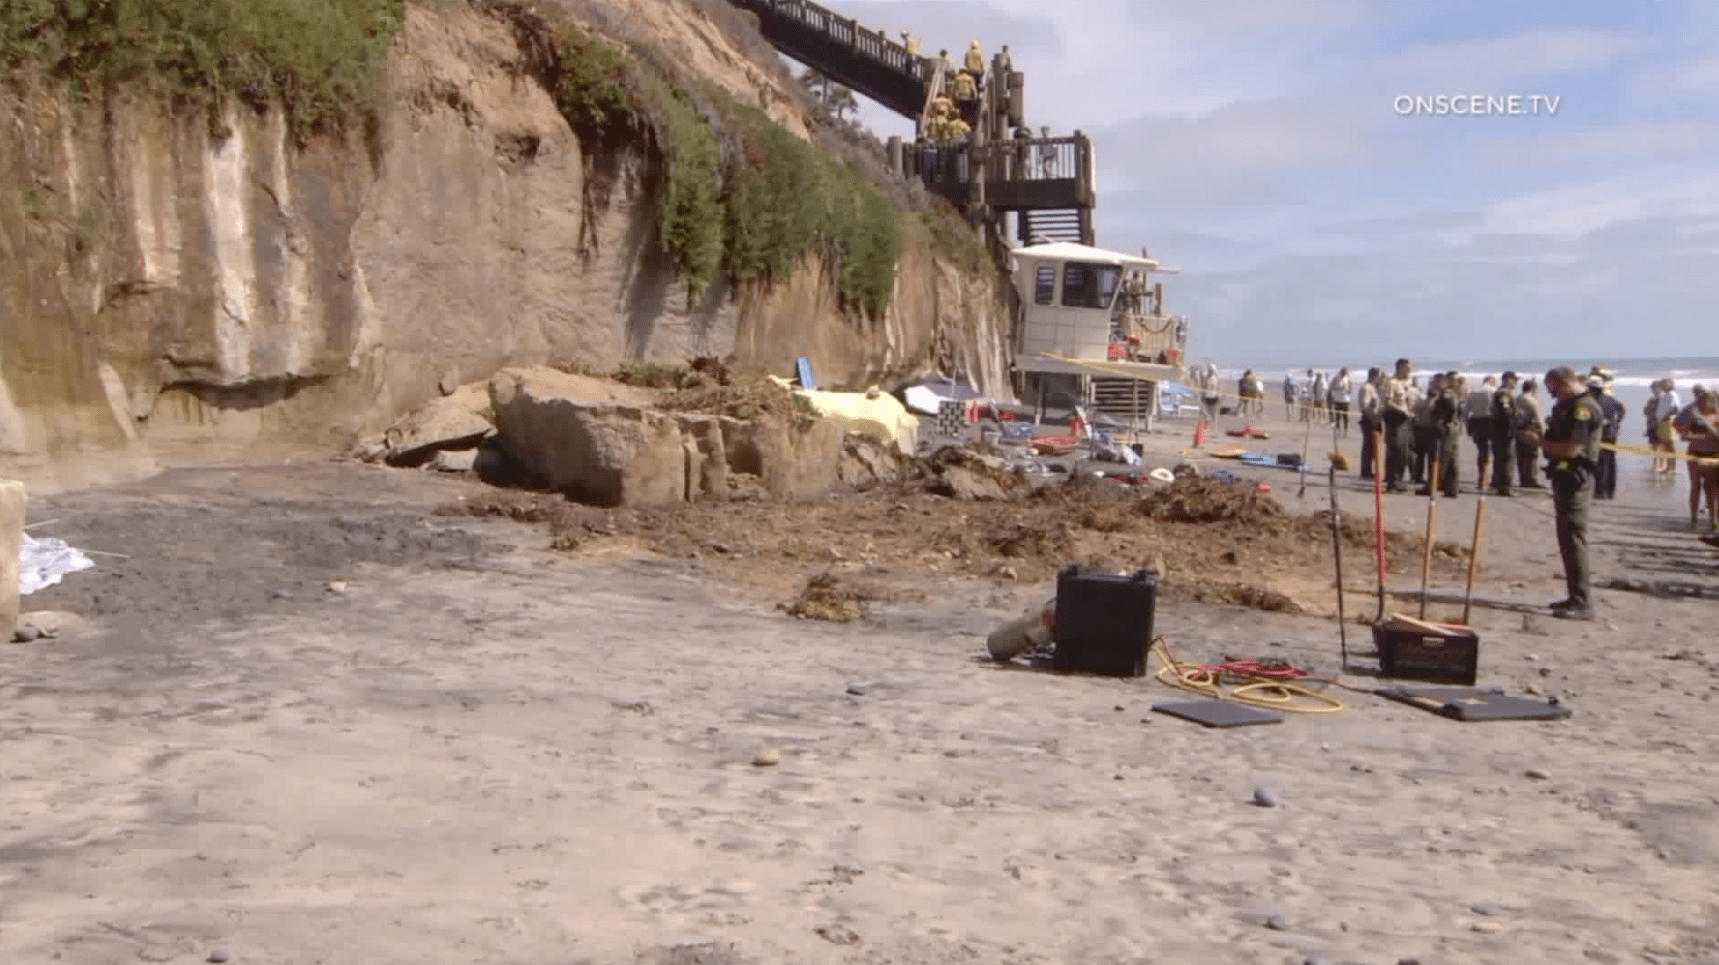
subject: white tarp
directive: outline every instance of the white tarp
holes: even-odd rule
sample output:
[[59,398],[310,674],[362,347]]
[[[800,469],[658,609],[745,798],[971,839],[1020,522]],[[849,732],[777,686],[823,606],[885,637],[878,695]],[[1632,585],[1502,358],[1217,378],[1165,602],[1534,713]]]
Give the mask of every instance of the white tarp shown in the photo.
[[94,568],[94,562],[85,555],[62,540],[51,538],[37,539],[26,533],[23,538],[20,564],[19,595],[27,595],[59,583],[66,574]]

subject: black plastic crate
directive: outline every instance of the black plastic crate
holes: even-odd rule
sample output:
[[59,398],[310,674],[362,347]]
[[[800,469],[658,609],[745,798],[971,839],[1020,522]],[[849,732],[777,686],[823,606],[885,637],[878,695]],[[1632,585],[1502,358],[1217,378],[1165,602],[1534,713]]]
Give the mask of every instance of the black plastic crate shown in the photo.
[[1471,686],[1476,682],[1478,671],[1478,636],[1470,629],[1452,629],[1445,635],[1397,618],[1389,618],[1372,626],[1382,677]]
[[1156,581],[1143,570],[1130,575],[1080,572],[1079,567],[1070,566],[1058,575],[1053,634],[1055,646],[1052,662],[1054,669],[1122,677],[1144,676],[1154,625]]

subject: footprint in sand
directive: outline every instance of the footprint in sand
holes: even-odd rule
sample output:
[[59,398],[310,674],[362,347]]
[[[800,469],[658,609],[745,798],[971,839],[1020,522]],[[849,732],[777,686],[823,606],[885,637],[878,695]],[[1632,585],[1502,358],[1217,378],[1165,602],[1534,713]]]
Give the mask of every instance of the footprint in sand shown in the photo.
[[745,881],[711,883],[697,888],[673,883],[623,887],[617,892],[625,906],[666,922],[697,922],[707,924],[732,925],[745,923],[751,919],[742,913],[754,888]]

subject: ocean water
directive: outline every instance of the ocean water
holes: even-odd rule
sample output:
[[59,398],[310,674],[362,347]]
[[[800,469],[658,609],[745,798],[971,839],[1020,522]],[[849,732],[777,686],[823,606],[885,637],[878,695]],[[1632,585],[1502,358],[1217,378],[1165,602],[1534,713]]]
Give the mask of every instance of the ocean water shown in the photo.
[[[1632,445],[1646,445],[1643,410],[1650,397],[1649,384],[1661,378],[1672,378],[1681,403],[1686,404],[1693,400],[1692,387],[1700,383],[1719,389],[1719,357],[1668,357],[1658,358],[1582,360],[1532,359],[1415,359],[1415,373],[1424,380],[1434,373],[1456,370],[1476,384],[1487,375],[1499,375],[1508,370],[1538,381],[1546,371],[1559,365],[1569,365],[1583,375],[1594,364],[1604,365],[1614,373],[1613,395],[1627,407],[1619,442]],[[1332,375],[1345,365],[1360,379],[1370,365],[1389,367],[1394,358],[1367,363],[1337,362],[1315,359],[1293,365],[1258,366],[1238,365],[1225,359],[1218,369],[1225,385],[1230,387],[1245,369],[1252,367],[1268,384],[1267,401],[1280,402],[1279,382],[1292,370],[1302,380],[1309,368]],[[1646,478],[1651,461],[1650,457],[1620,452],[1620,478],[1625,473]],[[1542,411],[1549,409],[1550,401],[1541,389]]]

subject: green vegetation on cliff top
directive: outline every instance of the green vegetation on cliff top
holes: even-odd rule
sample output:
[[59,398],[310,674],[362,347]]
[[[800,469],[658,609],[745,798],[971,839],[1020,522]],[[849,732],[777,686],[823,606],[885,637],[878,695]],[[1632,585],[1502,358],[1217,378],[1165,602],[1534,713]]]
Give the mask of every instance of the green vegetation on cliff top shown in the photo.
[[665,249],[694,292],[723,278],[737,284],[783,279],[802,256],[818,252],[837,268],[836,287],[844,307],[878,320],[889,307],[903,241],[894,205],[855,170],[834,160],[752,107],[709,85],[691,85],[652,72],[635,57],[573,25],[561,25],[557,39],[558,76],[553,88],[559,108],[583,138],[611,143],[639,126],[647,130],[666,163],[660,195],[660,231]]
[[404,0],[0,0],[0,70],[12,78],[31,71],[87,89],[130,84],[159,85],[177,99],[209,107],[213,122],[227,98],[236,97],[253,106],[284,105],[296,136],[346,128],[352,121],[373,122],[382,105],[387,54],[404,20]]

